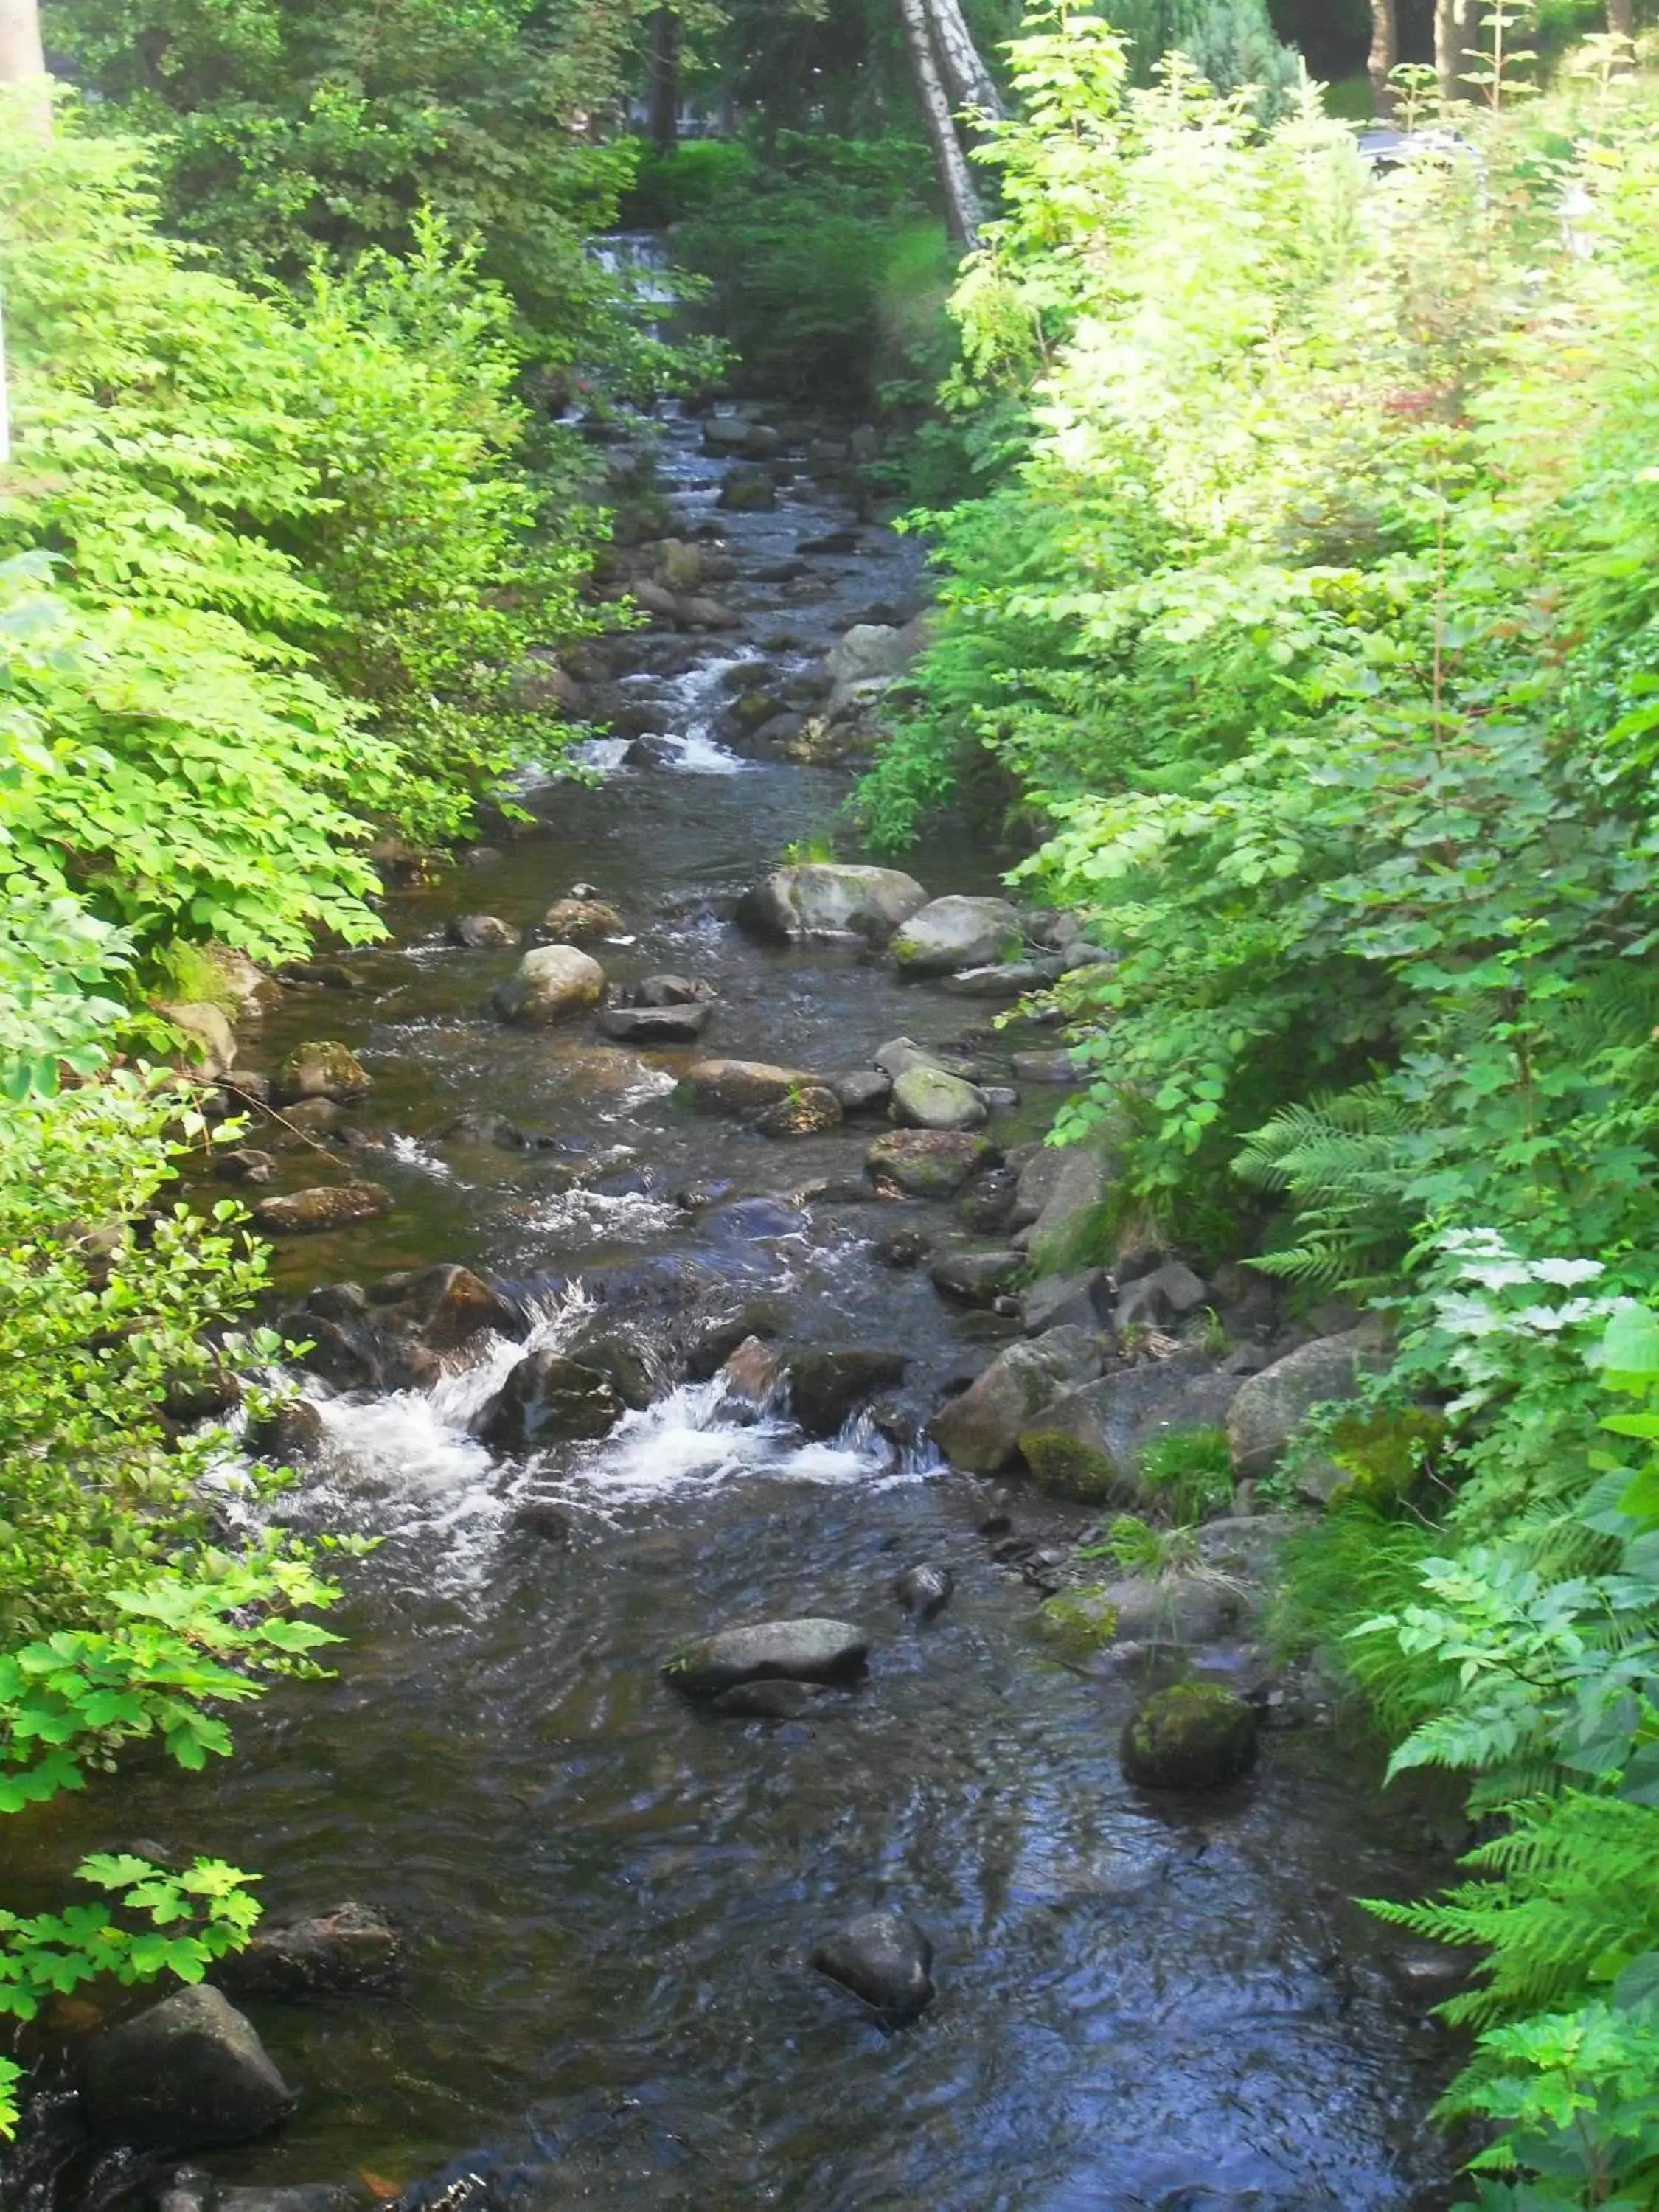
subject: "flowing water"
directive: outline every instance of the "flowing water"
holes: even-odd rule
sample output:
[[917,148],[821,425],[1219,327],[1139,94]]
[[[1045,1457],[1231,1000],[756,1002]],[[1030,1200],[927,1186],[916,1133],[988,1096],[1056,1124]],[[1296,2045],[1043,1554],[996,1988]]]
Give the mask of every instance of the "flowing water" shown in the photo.
[[[1444,1873],[1422,1823],[1381,1796],[1376,1748],[1328,1727],[1271,1735],[1258,1776],[1225,1797],[1172,1807],[1122,1782],[1115,1744],[1135,1684],[1062,1666],[1036,1630],[1032,1595],[975,1532],[998,1504],[1036,1536],[1075,1533],[1081,1517],[947,1472],[867,1426],[810,1444],[781,1416],[740,1425],[711,1385],[678,1385],[603,1442],[503,1462],[468,1437],[467,1422],[518,1352],[498,1346],[429,1391],[327,1401],[328,1456],[293,1504],[295,1518],[385,1538],[347,1577],[338,1679],[279,1691],[238,1726],[236,1758],[204,1780],[150,1768],[7,1826],[15,1889],[48,1896],[82,1850],[135,1842],[258,1867],[276,1917],[358,1897],[386,1908],[409,1936],[408,1976],[388,1994],[249,2008],[301,2101],[280,2138],[205,2160],[222,2179],[269,2182],[486,2172],[498,2200],[526,2207],[1131,2212],[1399,2212],[1443,2203],[1444,2153],[1423,2122],[1449,2052],[1397,1976],[1398,1942],[1348,1900],[1419,1890]],[[825,1069],[858,1066],[890,1036],[959,1039],[976,1010],[842,950],[765,951],[730,927],[732,897],[836,812],[845,773],[739,758],[718,737],[732,665],[765,658],[785,680],[866,609],[915,592],[915,550],[871,526],[848,554],[808,556],[805,579],[716,586],[744,615],[738,637],[645,640],[623,690],[673,743],[658,766],[620,766],[620,738],[593,747],[598,781],[532,788],[538,831],[391,903],[397,947],[352,957],[361,989],[301,991],[247,1036],[245,1057],[269,1063],[301,1036],[337,1036],[362,1053],[376,1089],[355,1118],[379,1144],[346,1160],[394,1192],[396,1210],[367,1228],[282,1247],[276,1268],[291,1291],[441,1257],[465,1259],[531,1302],[550,1342],[592,1301],[663,1325],[771,1295],[797,1341],[902,1348],[915,1407],[987,1356],[988,1322],[945,1308],[925,1276],[878,1265],[871,1241],[904,1218],[949,1229],[949,1212],[859,1197],[866,1128],[784,1146],[686,1109],[673,1085],[692,1052],[637,1054],[575,1030],[514,1031],[483,1010],[517,956],[448,949],[442,925],[462,910],[526,921],[580,879],[623,908],[624,940],[595,949],[617,981],[669,967],[710,978],[721,997],[706,1049]],[[804,1612],[855,1618],[877,1638],[869,1680],[784,1726],[714,1721],[684,1703],[658,1674],[679,1640],[726,1622]],[[880,1904],[915,1914],[937,1945],[939,1999],[915,2026],[885,2033],[805,1966],[811,1944],[844,1917]],[[773,514],[718,518],[747,576],[850,518],[836,490],[801,481]],[[674,423],[661,452],[685,533],[711,520],[720,468]],[[954,1567],[956,1601],[930,1628],[907,1627],[889,1594],[896,1571],[921,1558]],[[933,891],[992,888],[988,854],[940,842],[912,863]],[[513,1152],[442,1133],[462,1111],[503,1113],[539,1142]],[[526,1499],[557,1501],[571,1532],[555,1542],[514,1518]],[[1052,1093],[998,1119],[1006,1143],[1042,1127]],[[285,1184],[319,1178],[290,1152]]]

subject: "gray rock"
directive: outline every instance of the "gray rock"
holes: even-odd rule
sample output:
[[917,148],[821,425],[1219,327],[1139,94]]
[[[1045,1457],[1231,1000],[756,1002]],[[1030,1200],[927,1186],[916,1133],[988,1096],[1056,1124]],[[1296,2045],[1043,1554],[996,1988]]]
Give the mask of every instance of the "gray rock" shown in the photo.
[[596,1369],[584,1365],[560,1352],[543,1348],[529,1353],[511,1370],[503,1387],[474,1419],[474,1433],[494,1449],[514,1451],[568,1439],[595,1439],[606,1435],[623,1414],[623,1404],[611,1381]]
[[738,922],[759,936],[789,941],[816,938],[836,939],[854,938],[875,945],[884,944],[908,917],[927,903],[927,892],[915,878],[899,871],[873,866],[814,863],[785,866],[774,872],[740,901],[736,913]]
[[318,1407],[308,1399],[295,1398],[249,1421],[245,1439],[249,1452],[276,1465],[303,1465],[313,1462],[323,1450],[326,1433],[323,1417]]
[[1159,1690],[1144,1701],[1126,1723],[1119,1748],[1125,1778],[1142,1787],[1184,1790],[1216,1789],[1239,1779],[1255,1766],[1258,1751],[1257,1719],[1254,1709],[1234,1692],[1216,1683],[1191,1681]]
[[1018,1454],[1020,1437],[1057,1396],[1100,1374],[1101,1341],[1094,1331],[1061,1327],[1036,1340],[1018,1341],[999,1354],[968,1389],[949,1401],[930,1422],[931,1434],[953,1465],[970,1472],[994,1474],[1012,1462]]
[[1055,1397],[1020,1440],[1021,1452],[1038,1483],[1066,1495],[1138,1506],[1152,1502],[1140,1486],[1138,1470],[1146,1446],[1175,1431],[1222,1425],[1240,1386],[1237,1378],[1208,1369],[1203,1353],[1188,1348],[1164,1359],[1120,1370]]
[[256,1186],[266,1185],[274,1178],[277,1164],[274,1155],[256,1148],[239,1146],[228,1150],[220,1149],[214,1153],[214,1171],[218,1179]]
[[890,1231],[874,1241],[872,1249],[873,1256],[883,1264],[897,1270],[908,1269],[919,1265],[931,1249],[931,1242],[924,1232],[909,1226]]
[[789,1378],[788,1363],[785,1355],[774,1345],[751,1334],[736,1346],[718,1371],[726,1407],[756,1416],[767,1412],[783,1397]]
[[[935,1261],[928,1272],[935,1288],[946,1297],[969,1306],[990,1307],[997,1297],[1012,1290],[1025,1266],[1023,1255],[1011,1249],[948,1253]],[[1096,1325],[1091,1316],[1089,1325]]]
[[696,1641],[667,1663],[663,1671],[675,1687],[690,1697],[713,1697],[745,1683],[777,1679],[803,1681],[842,1680],[859,1674],[867,1659],[870,1640],[856,1626],[831,1618],[809,1617],[764,1622],[728,1629]]
[[714,1002],[718,995],[713,985],[706,981],[669,972],[653,974],[644,978],[626,993],[621,1002],[639,1008],[659,1009]]
[[896,1579],[893,1595],[907,1613],[921,1621],[931,1620],[949,1604],[955,1588],[955,1577],[949,1568],[925,1562],[908,1569]]
[[694,1104],[701,1110],[743,1115],[754,1115],[788,1097],[791,1092],[815,1084],[817,1079],[805,1071],[771,1064],[714,1058],[695,1063],[684,1079]]
[[285,2118],[295,2100],[248,2021],[216,1988],[204,1983],[181,1991],[94,2038],[84,2056],[82,2084],[82,2112],[92,2133],[104,2140],[178,2147],[246,2142],[266,2133]]
[[896,1130],[878,1139],[866,1154],[866,1169],[878,1189],[891,1189],[913,1196],[940,1199],[952,1197],[980,1168],[992,1165],[999,1157],[994,1146],[973,1132],[918,1130]]
[[371,1219],[392,1209],[392,1194],[373,1182],[353,1182],[332,1187],[313,1187],[288,1194],[263,1200],[253,1208],[253,1223],[265,1234],[273,1236],[322,1233]]
[[659,1006],[617,1005],[602,1008],[598,1020],[603,1034],[615,1041],[651,1047],[694,1042],[700,1038],[715,1011],[712,1003],[706,1001]]
[[603,1307],[589,1316],[562,1347],[568,1357],[604,1377],[625,1407],[638,1411],[650,1405],[656,1394],[659,1363],[654,1346],[644,1330],[629,1321],[615,1317]]
[[851,1417],[878,1392],[902,1382],[908,1365],[905,1356],[892,1351],[853,1347],[799,1352],[793,1359],[792,1412],[808,1436],[829,1439],[839,1434]]
[[227,1955],[212,1971],[215,1984],[236,1996],[289,1998],[319,1993],[336,1994],[380,1984],[396,1973],[401,1960],[401,1946],[396,1933],[379,1912],[356,1902],[346,1902],[301,1920],[283,1925],[259,1925],[244,1950]]
[[933,1946],[924,1932],[908,1917],[889,1912],[872,1912],[859,1916],[818,1944],[811,1953],[811,1966],[885,2018],[900,2021],[914,2017],[931,2002],[936,1992],[932,1973]]
[[513,979],[495,994],[495,1006],[505,1019],[526,1026],[545,1026],[574,1018],[599,1003],[606,981],[603,969],[592,957],[565,943],[534,947],[525,954]]
[[1194,1271],[1179,1261],[1167,1262],[1127,1285],[1116,1300],[1113,1318],[1119,1332],[1135,1327],[1162,1328],[1202,1307],[1208,1296],[1207,1286]]
[[915,626],[898,627],[860,623],[849,628],[824,657],[823,668],[836,687],[892,679],[905,672],[916,657],[921,638]]
[[936,1053],[908,1037],[902,1036],[888,1041],[878,1049],[872,1059],[875,1067],[894,1080],[910,1070],[918,1068],[941,1069],[945,1064]]
[[188,1001],[159,1005],[155,1011],[178,1031],[185,1042],[180,1059],[185,1066],[210,1080],[225,1074],[235,1066],[238,1046],[232,1024],[222,1008],[207,1001]]
[[1186,1650],[1222,1639],[1236,1627],[1244,1607],[1243,1594],[1218,1578],[1191,1573],[1162,1577],[1139,1576],[1123,1578],[1103,1586],[1062,1591],[1045,1602],[1042,1609],[1044,1626],[1067,1640],[1091,1648],[1128,1643],[1147,1651]]
[[886,1108],[892,1093],[892,1080],[885,1073],[873,1067],[850,1071],[828,1078],[828,1084],[848,1115],[878,1113]]
[[1083,1073],[1070,1048],[1057,1048],[1050,1051],[1017,1053],[1012,1056],[1012,1073],[1017,1082],[1035,1085],[1077,1086],[1083,1079]]
[[948,994],[978,1000],[1000,1000],[1015,999],[1044,986],[1050,979],[1040,967],[1028,962],[1011,961],[966,967],[945,976],[941,986]]
[[1027,1291],[1022,1308],[1026,1334],[1038,1337],[1050,1328],[1067,1324],[1092,1328],[1104,1327],[1109,1318],[1112,1301],[1109,1280],[1104,1270],[1097,1267],[1042,1278]]
[[496,916],[485,914],[468,914],[452,918],[447,926],[446,935],[450,944],[464,949],[475,950],[505,947],[516,942],[516,934],[506,921]]
[[1089,1264],[1097,1255],[1104,1210],[1110,1187],[1121,1172],[1121,1162],[1101,1139],[1062,1148],[1060,1154],[1061,1164],[1039,1215],[1030,1227],[1029,1249],[1036,1274],[1064,1273]]
[[382,1332],[418,1336],[426,1347],[441,1353],[457,1350],[489,1332],[514,1340],[528,1333],[520,1312],[471,1270],[453,1263],[439,1263],[420,1270],[402,1272],[381,1279],[368,1295],[374,1324]]
[[[1365,1376],[1382,1371],[1387,1364],[1376,1331],[1368,1325],[1337,1336],[1316,1339],[1242,1382],[1229,1410],[1226,1425],[1235,1473],[1240,1480],[1261,1475],[1275,1466],[1313,1408],[1322,1402],[1351,1401],[1358,1395]],[[1320,1470],[1308,1470],[1316,1490]]]
[[950,896],[934,901],[912,914],[892,941],[893,957],[902,972],[915,975],[942,975],[995,963],[1018,948],[1021,935],[1018,915],[1006,900]]
[[944,1130],[969,1130],[981,1126],[988,1117],[983,1097],[974,1086],[938,1067],[914,1064],[893,1082],[890,1108],[891,1117],[899,1126]]
[[768,1298],[750,1300],[734,1311],[728,1311],[704,1322],[688,1340],[685,1358],[687,1376],[691,1381],[706,1381],[715,1374],[740,1345],[753,1336],[768,1342],[781,1334],[787,1317],[784,1306]]

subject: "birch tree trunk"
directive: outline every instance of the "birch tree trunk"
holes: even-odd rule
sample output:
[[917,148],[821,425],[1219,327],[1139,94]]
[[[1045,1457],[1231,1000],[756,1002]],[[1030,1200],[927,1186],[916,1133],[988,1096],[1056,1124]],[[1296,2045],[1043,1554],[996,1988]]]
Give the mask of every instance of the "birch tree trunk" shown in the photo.
[[1370,0],[1371,36],[1367,67],[1372,89],[1374,116],[1378,122],[1392,121],[1396,109],[1396,94],[1389,76],[1398,60],[1398,39],[1395,0]]
[[933,45],[952,106],[957,110],[973,107],[997,119],[1006,112],[1001,97],[963,18],[959,0],[926,0],[926,9]]
[[1476,0],[1436,0],[1435,25],[1436,63],[1442,100],[1447,103],[1469,100],[1474,89],[1462,81],[1473,64],[1479,25]]
[[966,155],[953,122],[952,111],[933,46],[927,10],[928,0],[899,0],[917,98],[935,161],[952,241],[966,251],[978,245],[981,211]]

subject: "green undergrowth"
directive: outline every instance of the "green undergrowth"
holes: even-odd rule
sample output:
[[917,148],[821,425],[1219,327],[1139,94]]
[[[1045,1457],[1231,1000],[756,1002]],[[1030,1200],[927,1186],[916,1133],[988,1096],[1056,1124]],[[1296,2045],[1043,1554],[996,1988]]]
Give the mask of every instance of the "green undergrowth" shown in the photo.
[[1180,61],[1137,88],[1118,34],[1097,17],[1040,9],[1009,54],[1020,111],[988,145],[1001,207],[952,296],[961,352],[943,403],[984,478],[976,495],[927,516],[941,585],[933,635],[860,802],[871,833],[900,849],[937,809],[965,802],[1024,859],[1014,879],[1084,918],[1116,959],[1057,990],[1087,1082],[1060,1116],[1063,1135],[1112,1135],[1114,1212],[1187,1249],[1246,1259],[1310,1306],[1336,1294],[1386,1314],[1392,1364],[1306,1440],[1333,1510],[1291,1548],[1279,1630],[1339,1656],[1395,1740],[1395,1771],[1432,1764],[1466,1776],[1480,1841],[1461,1883],[1439,1900],[1379,1900],[1384,1916],[1475,1954],[1469,1988],[1447,2008],[1474,2040],[1443,2109],[1475,2130],[1466,2203],[1510,2212],[1659,2203],[1659,1933],[1647,1869],[1659,1846],[1659,1215],[1655,762],[1659,719],[1659,504],[1650,459],[1659,417],[1659,85],[1603,34],[1556,58],[1549,92],[1529,90],[1529,7],[1506,0],[1453,116],[1439,116],[1418,71],[1401,77],[1401,121],[1458,131],[1379,174],[1309,88],[1266,125],[1253,98],[1218,95]]

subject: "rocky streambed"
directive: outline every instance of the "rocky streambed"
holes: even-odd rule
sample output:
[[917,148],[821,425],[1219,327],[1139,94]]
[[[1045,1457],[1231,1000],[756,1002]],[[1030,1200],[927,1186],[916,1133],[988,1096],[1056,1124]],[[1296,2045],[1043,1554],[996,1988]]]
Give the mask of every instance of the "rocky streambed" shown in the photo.
[[[1378,1751],[1259,1644],[1259,1602],[1282,1521],[1255,1491],[1308,1405],[1346,1391],[1375,1349],[1346,1313],[1289,1321],[1263,1284],[1135,1239],[1091,1266],[1111,1157],[1042,1146],[1070,1072],[1052,1029],[995,1018],[1069,966],[1108,956],[1065,921],[1009,908],[987,854],[941,840],[898,872],[785,854],[830,833],[877,691],[904,665],[922,602],[914,548],[868,520],[859,441],[744,413],[663,425],[656,464],[672,510],[637,520],[621,565],[654,626],[527,673],[605,726],[587,752],[596,779],[528,788],[534,823],[391,898],[395,945],[293,971],[230,1036],[202,1019],[253,1125],[225,1165],[278,1241],[274,1306],[301,1395],[246,1448],[303,1465],[289,1518],[384,1540],[353,1566],[339,1679],[280,1691],[239,1728],[235,1762],[205,1781],[147,1770],[8,1826],[13,1890],[52,1896],[81,1851],[118,1844],[263,1868],[271,1937],[161,2021],[138,2002],[55,2024],[65,2087],[44,2099],[9,2185],[24,2206],[309,2212],[396,2199],[414,2207],[1097,2208],[1403,2212],[1445,2203],[1445,2154],[1423,2122],[1450,2054],[1426,2014],[1442,1971],[1349,1902],[1423,1889],[1445,1871],[1431,1808],[1380,1796]],[[1091,1556],[1116,1512],[1163,1513],[1145,1473],[1159,1440],[1200,1431],[1243,1479],[1182,1549],[1139,1561]]]

